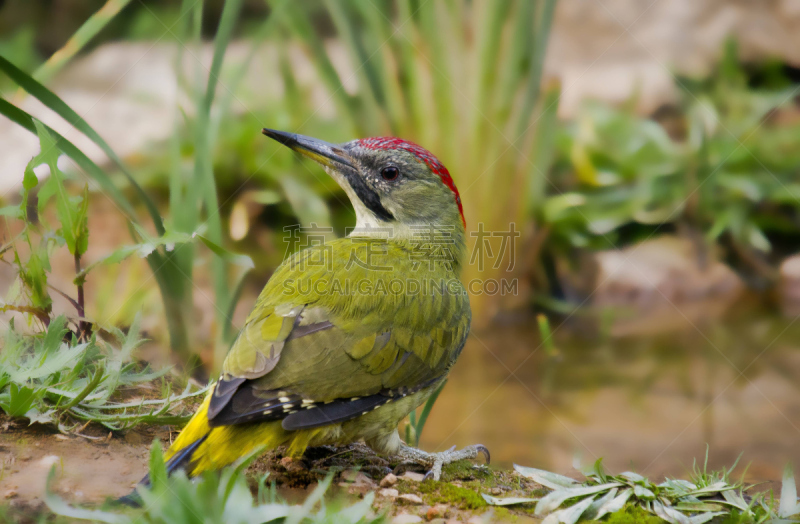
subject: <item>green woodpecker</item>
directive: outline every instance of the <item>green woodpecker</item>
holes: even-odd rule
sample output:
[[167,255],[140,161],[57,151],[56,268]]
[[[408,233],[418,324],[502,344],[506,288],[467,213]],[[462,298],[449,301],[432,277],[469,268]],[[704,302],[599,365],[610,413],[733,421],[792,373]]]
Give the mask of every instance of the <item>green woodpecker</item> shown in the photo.
[[284,445],[291,456],[299,456],[310,446],[348,444],[363,440],[373,451],[425,466],[432,477],[438,478],[443,465],[456,460],[476,458],[481,452],[489,459],[488,449],[480,445],[439,453],[427,453],[404,444],[397,433],[398,423],[440,387],[464,346],[470,326],[471,314],[468,296],[458,277],[465,255],[465,223],[459,194],[447,169],[428,150],[399,138],[367,138],[336,145],[296,134],[264,129],[265,135],[318,162],[341,185],[355,209],[357,225],[348,236],[292,255],[278,268],[264,288],[223,365],[223,371],[212,392],[166,453],[171,471],[180,467],[192,475],[226,466],[259,447],[269,449]]

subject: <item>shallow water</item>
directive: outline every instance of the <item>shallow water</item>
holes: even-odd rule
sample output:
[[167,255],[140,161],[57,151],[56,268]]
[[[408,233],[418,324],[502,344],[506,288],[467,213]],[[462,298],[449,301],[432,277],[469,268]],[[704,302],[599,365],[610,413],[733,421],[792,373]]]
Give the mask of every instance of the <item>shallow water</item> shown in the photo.
[[687,474],[695,457],[701,463],[709,444],[709,467],[730,466],[742,452],[739,475],[749,463],[748,481],[778,481],[787,461],[800,465],[800,322],[756,307],[739,307],[720,318],[698,320],[679,311],[677,317],[652,323],[657,332],[623,336],[602,335],[586,321],[571,319],[559,328],[559,319],[552,319],[558,356],[549,356],[541,345],[534,318],[473,333],[434,409],[422,436],[421,447],[430,451],[480,442],[490,448],[494,464],[508,466],[515,463],[571,474],[576,455],[584,465],[602,457],[609,472],[619,472],[631,468],[654,479]]

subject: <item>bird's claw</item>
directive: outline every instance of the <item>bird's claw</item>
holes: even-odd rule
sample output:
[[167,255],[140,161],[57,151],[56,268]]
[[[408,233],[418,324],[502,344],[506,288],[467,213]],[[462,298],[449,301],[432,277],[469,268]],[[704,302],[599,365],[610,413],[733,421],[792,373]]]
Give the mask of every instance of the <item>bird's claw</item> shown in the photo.
[[473,460],[480,454],[484,455],[487,465],[490,461],[490,454],[488,449],[480,444],[476,444],[457,451],[455,446],[446,451],[438,453],[428,453],[418,449],[405,446],[402,447],[399,455],[406,463],[416,463],[430,468],[422,480],[432,479],[439,480],[441,476],[442,468],[446,465],[462,460]]

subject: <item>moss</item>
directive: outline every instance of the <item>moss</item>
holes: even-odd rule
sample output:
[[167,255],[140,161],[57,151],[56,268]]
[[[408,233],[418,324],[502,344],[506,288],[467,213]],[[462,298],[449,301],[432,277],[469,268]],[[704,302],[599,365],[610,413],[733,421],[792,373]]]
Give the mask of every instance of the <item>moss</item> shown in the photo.
[[446,465],[443,469],[441,480],[447,482],[478,479],[486,486],[493,487],[497,482],[494,472],[488,468],[475,468],[473,461],[463,460]]
[[666,521],[653,515],[645,510],[635,505],[626,505],[622,510],[609,515],[605,522],[608,524],[662,524]]
[[438,482],[430,480],[426,480],[417,486],[417,491],[422,497],[426,504],[432,505],[441,503],[464,509],[478,509],[488,506],[480,494],[467,488],[459,487],[446,482]]
[[508,508],[502,507],[497,507],[493,509],[494,515],[494,519],[492,520],[499,521],[509,522],[513,523],[518,521],[519,517],[511,512]]

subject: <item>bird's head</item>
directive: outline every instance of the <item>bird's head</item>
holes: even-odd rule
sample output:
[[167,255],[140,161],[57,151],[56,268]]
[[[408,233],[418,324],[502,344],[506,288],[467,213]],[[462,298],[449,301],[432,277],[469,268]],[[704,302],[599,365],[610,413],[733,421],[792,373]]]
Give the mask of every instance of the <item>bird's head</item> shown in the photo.
[[465,223],[459,193],[448,171],[436,157],[425,149],[411,142],[397,138],[384,137],[359,139],[341,144],[333,144],[305,136],[263,128],[263,134],[320,163],[345,191],[355,209],[357,220],[355,235],[369,235],[370,230],[390,230],[395,237],[411,236],[415,227],[424,226],[444,227],[453,230],[453,236],[463,240]]

